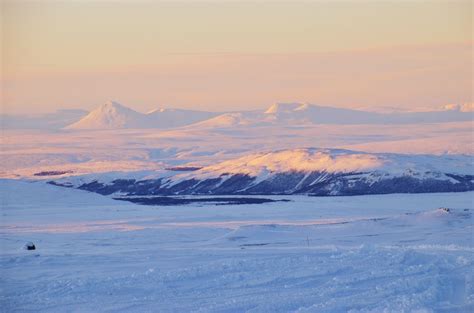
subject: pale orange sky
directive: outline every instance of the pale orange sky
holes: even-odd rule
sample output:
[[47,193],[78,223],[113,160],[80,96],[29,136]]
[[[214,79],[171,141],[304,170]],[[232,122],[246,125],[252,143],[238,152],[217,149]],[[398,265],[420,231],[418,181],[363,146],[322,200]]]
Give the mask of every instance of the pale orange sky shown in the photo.
[[157,107],[177,107],[219,111],[262,108],[279,101],[300,101],[337,106],[376,109],[387,107],[415,110],[419,108],[437,108],[448,103],[472,102],[472,1],[303,1],[299,2],[239,1],[204,2],[200,1],[7,1],[2,1],[2,111],[7,113],[44,112],[67,108],[91,108],[109,99],[114,99],[142,112]]

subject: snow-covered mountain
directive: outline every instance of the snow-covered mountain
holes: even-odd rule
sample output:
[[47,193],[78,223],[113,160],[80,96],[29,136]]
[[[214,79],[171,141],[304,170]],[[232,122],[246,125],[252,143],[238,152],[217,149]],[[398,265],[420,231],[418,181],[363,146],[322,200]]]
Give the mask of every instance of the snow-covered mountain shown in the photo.
[[112,129],[135,128],[167,128],[178,127],[190,124],[213,117],[216,113],[189,110],[171,109],[160,109],[154,110],[145,114],[135,111],[115,101],[109,101],[104,104],[91,111],[89,114],[78,121],[66,127],[66,129],[76,130],[97,129]]
[[434,123],[464,121],[472,121],[474,116],[473,112],[455,107],[449,107],[439,111],[419,112],[387,113],[381,113],[316,105],[305,103],[275,103],[265,110],[225,113],[190,126],[198,128],[223,128],[245,126],[266,126],[270,125],[279,126],[296,126],[322,124],[338,124],[342,125],[357,124],[403,124]]
[[448,192],[474,190],[474,172],[471,157],[462,155],[452,156],[383,154],[373,154],[344,150],[304,148],[263,153],[251,154],[198,169],[194,167],[187,173],[181,170],[152,173],[133,179],[102,179],[100,175],[63,178],[52,183],[106,194],[119,193],[133,195],[203,195],[207,194],[224,195],[285,194],[338,195],[437,192]]
[[6,129],[18,129],[22,128],[41,129],[60,129],[79,130],[135,128],[140,129],[149,128],[166,129],[187,126],[198,129],[232,128],[262,126],[306,126],[326,124],[346,125],[355,124],[404,124],[437,123],[467,121],[473,121],[474,115],[472,104],[456,105],[449,105],[438,111],[393,113],[381,113],[317,105],[305,103],[276,103],[264,110],[228,112],[224,113],[177,109],[158,109],[145,113],[138,112],[114,101],[108,101],[87,114],[84,110],[64,110],[51,114],[32,116],[23,116],[1,115],[2,126]]
[[78,121],[66,127],[66,129],[107,129],[130,128],[138,128],[145,123],[143,114],[142,114],[124,106],[117,102],[109,101],[102,105],[101,105],[92,111],[86,116]]

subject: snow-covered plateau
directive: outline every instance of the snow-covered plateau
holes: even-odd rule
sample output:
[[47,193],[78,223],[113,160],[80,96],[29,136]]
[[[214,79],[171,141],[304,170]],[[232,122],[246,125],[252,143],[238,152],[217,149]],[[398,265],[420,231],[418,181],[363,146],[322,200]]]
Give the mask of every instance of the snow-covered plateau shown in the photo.
[[[40,181],[2,180],[0,186],[2,201],[0,275],[0,307],[2,312],[368,312],[473,312],[474,305],[473,193],[401,194],[339,197],[271,196],[274,200],[284,198],[291,201],[246,205],[221,205],[147,206],[118,201],[90,192],[53,186]],[[36,250],[24,250],[27,241],[35,244]]]

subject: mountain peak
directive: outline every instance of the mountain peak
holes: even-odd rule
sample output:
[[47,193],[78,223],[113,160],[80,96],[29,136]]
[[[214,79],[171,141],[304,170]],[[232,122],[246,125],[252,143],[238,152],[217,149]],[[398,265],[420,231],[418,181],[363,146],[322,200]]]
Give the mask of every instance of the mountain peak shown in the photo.
[[270,114],[287,113],[294,111],[298,111],[306,109],[311,105],[304,103],[275,103],[267,109],[264,113],[266,114]]
[[123,105],[113,100],[109,100],[105,102],[102,106],[123,106]]
[[77,122],[66,127],[68,129],[106,129],[125,128],[131,126],[136,126],[140,124],[135,121],[141,114],[115,101],[109,100],[92,111],[86,116]]
[[133,111],[133,110],[123,105],[118,102],[112,100],[108,100],[103,104],[96,108],[94,111],[97,110],[120,110]]

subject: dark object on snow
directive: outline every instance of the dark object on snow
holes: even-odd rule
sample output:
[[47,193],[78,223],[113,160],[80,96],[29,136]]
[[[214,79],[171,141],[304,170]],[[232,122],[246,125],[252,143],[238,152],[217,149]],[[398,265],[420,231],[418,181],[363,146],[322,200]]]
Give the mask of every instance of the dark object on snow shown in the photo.
[[176,167],[172,167],[166,168],[166,170],[175,171],[196,171],[202,169],[202,167],[188,166],[174,166]]
[[452,212],[451,211],[450,209],[445,207],[443,207],[439,208],[439,209],[444,211],[448,213]]
[[118,197],[113,199],[117,200],[128,201],[134,203],[145,205],[184,205],[194,203],[202,204],[207,203],[218,205],[229,205],[252,204],[261,204],[271,202],[286,202],[291,201],[286,199],[277,200],[262,198],[236,197],[220,197],[198,198],[185,198],[177,197],[158,196],[154,197]]
[[36,250],[36,249],[35,245],[31,242],[27,242],[27,244],[26,242],[23,248],[26,250]]
[[34,176],[56,176],[60,175],[69,174],[73,173],[73,171],[67,170],[65,171],[44,171],[36,173],[34,173]]

